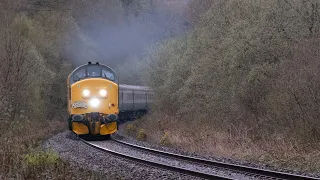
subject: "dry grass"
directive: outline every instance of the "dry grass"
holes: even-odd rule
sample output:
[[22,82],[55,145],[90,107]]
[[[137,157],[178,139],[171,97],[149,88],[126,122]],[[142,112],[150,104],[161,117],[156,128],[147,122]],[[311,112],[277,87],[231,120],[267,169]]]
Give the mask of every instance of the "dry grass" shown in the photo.
[[137,134],[137,139],[141,141],[145,141],[147,138],[147,134],[146,134],[144,129],[141,128],[141,130],[140,128]]
[[164,133],[160,140],[160,144],[165,146],[169,146],[171,144],[170,139],[169,131],[168,133],[167,131],[165,132]]
[[58,155],[50,151],[43,151],[39,146],[44,140],[57,133],[66,130],[66,122],[62,121],[53,121],[49,122],[43,121],[30,121],[26,122],[15,122],[11,124],[10,128],[6,128],[2,127],[0,130],[2,131],[0,145],[0,155],[1,159],[0,170],[0,179],[52,179],[101,179],[99,175],[93,172],[86,170],[76,169],[60,159]]
[[129,135],[134,135],[136,132],[136,126],[132,124],[129,124],[127,125],[125,131],[126,129],[126,134]]
[[178,148],[205,155],[211,155],[217,157],[221,157],[250,162],[258,164],[266,164],[281,168],[297,170],[307,172],[320,172],[320,152],[317,148],[320,144],[311,144],[307,147],[303,147],[303,145],[293,139],[287,139],[280,135],[274,135],[268,139],[264,139],[254,140],[242,134],[232,135],[227,129],[218,131],[214,129],[214,127],[203,124],[198,124],[194,123],[186,124],[179,122],[179,120],[174,118],[164,118],[159,115],[152,114],[150,117],[144,117],[143,119],[133,122],[136,127],[145,129],[148,136],[147,142]]

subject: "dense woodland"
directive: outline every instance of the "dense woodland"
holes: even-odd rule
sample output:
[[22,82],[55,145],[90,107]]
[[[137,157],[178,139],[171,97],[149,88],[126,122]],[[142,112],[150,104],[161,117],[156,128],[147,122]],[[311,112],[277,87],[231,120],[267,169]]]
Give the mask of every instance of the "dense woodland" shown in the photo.
[[121,83],[149,85],[154,89],[158,98],[151,114],[137,125],[147,130],[149,138],[155,140],[165,134],[171,144],[194,151],[279,164],[305,170],[320,170],[319,155],[320,131],[319,127],[320,105],[319,89],[320,85],[320,2],[316,0],[271,0],[267,1],[245,0],[212,0],[190,1],[187,6],[183,1],[174,5],[158,0],[125,0],[92,1],[80,0],[75,1],[29,0],[0,0],[0,106],[2,114],[0,118],[0,154],[2,161],[0,167],[0,179],[10,178],[27,179],[42,178],[39,174],[44,169],[54,168],[42,177],[53,176],[68,179],[68,176],[94,178],[95,174],[91,172],[78,173],[70,169],[67,163],[58,161],[60,167],[47,165],[45,160],[40,162],[41,166],[26,166],[24,154],[32,153],[42,140],[57,132],[66,129],[66,77],[73,67],[88,61],[99,61],[109,65],[119,71]]
[[167,40],[152,51],[141,66],[148,71],[142,76],[156,92],[158,99],[152,116],[138,125],[147,130],[152,129],[148,133],[154,141],[170,143],[175,146],[194,151],[254,161],[265,162],[278,165],[305,170],[319,170],[319,156],[320,132],[319,125],[320,110],[319,106],[320,100],[319,92],[320,84],[320,6],[319,0],[296,0],[292,1],[280,0],[257,1],[253,0],[228,0],[208,1],[193,1],[185,13],[193,28],[184,35]]
[[181,116],[181,122],[210,125],[215,129],[225,130],[229,129],[232,133],[237,131],[241,134],[256,138],[270,138],[277,133],[290,138],[301,140],[301,143],[320,142],[320,132],[318,127],[320,112],[318,104],[320,103],[319,88],[320,58],[319,54],[320,32],[320,2],[316,0],[305,1],[301,0],[295,1],[278,0],[270,1],[247,1],[231,0],[227,1],[207,1],[195,2],[189,7],[202,9],[201,14],[190,14],[191,20],[196,26],[185,36],[168,40],[149,56],[147,65],[148,73],[145,77],[158,94],[159,102],[158,106],[167,114]]
[[1,159],[0,172],[0,179],[42,179],[50,177],[54,179],[92,179],[101,178],[99,174],[89,171],[76,169],[60,159],[55,153],[39,151],[38,147],[42,141],[56,133],[67,129],[66,120],[67,116],[66,109],[66,78],[73,68],[89,61],[104,63],[116,69],[121,75],[121,83],[143,84],[138,77],[136,61],[140,61],[145,54],[147,45],[178,35],[186,30],[185,25],[179,26],[185,22],[182,15],[170,9],[167,4],[160,1],[136,0],[129,1],[119,0],[97,1],[80,0],[72,1],[61,0],[57,1],[47,0],[0,0],[0,106],[2,114],[0,118],[0,155]]

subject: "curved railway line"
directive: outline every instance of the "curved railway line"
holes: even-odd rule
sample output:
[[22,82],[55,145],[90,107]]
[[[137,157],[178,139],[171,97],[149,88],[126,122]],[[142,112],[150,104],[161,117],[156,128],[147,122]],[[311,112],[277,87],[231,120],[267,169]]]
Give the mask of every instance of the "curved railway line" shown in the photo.
[[[316,179],[318,178],[279,172],[273,171],[260,169],[251,167],[221,162],[192,157],[163,151],[140,146],[115,139],[110,140],[120,145],[132,148],[138,151],[142,151],[146,153],[151,153],[160,156],[177,159],[183,162],[189,162],[194,163],[200,165],[209,166],[216,169],[228,171],[229,172],[243,174],[249,177],[263,179],[299,179]],[[211,173],[192,170],[182,167],[174,166],[167,164],[159,162],[149,160],[113,150],[99,145],[93,141],[87,141],[80,138],[81,141],[86,144],[101,151],[129,160],[143,164],[180,173],[202,178],[209,179],[232,179],[231,177],[219,175],[218,173],[214,173],[214,171]]]

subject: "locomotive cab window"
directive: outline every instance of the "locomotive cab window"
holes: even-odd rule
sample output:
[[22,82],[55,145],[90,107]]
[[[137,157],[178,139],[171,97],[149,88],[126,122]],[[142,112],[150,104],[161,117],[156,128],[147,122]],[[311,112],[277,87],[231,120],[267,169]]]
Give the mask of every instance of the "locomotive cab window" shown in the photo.
[[74,74],[73,76],[72,74],[72,79],[75,83],[76,82],[86,77],[86,73],[85,69],[81,69],[75,73]]
[[102,77],[105,78],[109,79],[114,81],[115,77],[114,79],[114,74],[108,70],[106,69],[102,69]]
[[80,67],[73,72],[70,79],[70,84],[72,84],[80,80],[90,78],[102,78],[110,80],[117,83],[116,74],[113,70],[106,66],[102,65],[85,65],[81,67]]
[[100,77],[101,75],[101,67],[97,66],[88,66],[87,69],[87,77]]

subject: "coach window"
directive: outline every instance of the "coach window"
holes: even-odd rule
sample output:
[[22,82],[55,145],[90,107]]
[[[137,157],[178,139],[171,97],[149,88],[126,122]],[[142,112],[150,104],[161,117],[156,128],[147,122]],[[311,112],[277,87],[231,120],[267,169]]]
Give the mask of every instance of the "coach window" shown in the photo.
[[127,95],[125,96],[127,96],[126,100],[131,101],[133,100],[133,95],[129,93],[127,93]]

